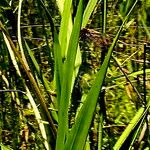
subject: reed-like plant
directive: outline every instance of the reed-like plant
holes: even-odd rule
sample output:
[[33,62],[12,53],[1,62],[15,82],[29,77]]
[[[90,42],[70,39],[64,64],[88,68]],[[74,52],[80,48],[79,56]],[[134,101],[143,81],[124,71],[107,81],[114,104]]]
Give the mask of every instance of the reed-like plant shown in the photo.
[[[68,150],[90,149],[89,134],[89,132],[92,121],[99,98],[107,72],[113,52],[123,30],[129,20],[131,15],[134,11],[138,4],[139,0],[124,2],[120,3],[121,11],[121,24],[108,49],[103,61],[96,74],[88,93],[82,95],[83,103],[78,107],[72,127],[70,127],[69,116],[70,115],[69,111],[72,105],[72,95],[76,81],[80,72],[80,67],[82,64],[82,57],[79,43],[81,30],[86,27],[91,16],[98,1],[96,0],[90,0],[86,2],[83,0],[79,0],[76,12],[74,18],[72,15],[72,5],[72,0],[59,0],[55,3],[58,7],[61,19],[59,29],[57,27],[51,12],[43,0],[38,0],[36,1],[39,8],[47,19],[46,19],[50,26],[50,30],[52,37],[52,39],[49,44],[46,31],[44,35],[48,44],[52,45],[52,50],[48,49],[53,58],[49,57],[49,61],[54,61],[54,66],[49,67],[54,69],[51,80],[46,78],[40,67],[39,61],[34,54],[28,42],[21,33],[21,20],[22,22],[21,13],[23,4],[23,0],[20,0],[17,8],[18,12],[16,21],[12,20],[9,13],[13,13],[8,3],[5,0],[0,2],[1,10],[2,14],[0,24],[1,37],[3,38],[3,43],[1,44],[7,47],[9,57],[19,78],[21,78],[23,93],[29,101],[32,107],[38,124],[45,149]],[[121,135],[110,148],[115,150],[124,149],[132,149],[133,145],[140,133],[145,122],[148,127],[148,115],[150,104],[149,99],[144,101],[140,94],[131,82],[130,83],[129,77],[133,77],[142,74],[142,71],[137,71],[128,75],[125,74],[121,77],[112,80],[117,80],[125,78],[128,80],[137,94],[143,101],[144,105],[140,107]],[[103,149],[104,125],[105,122],[104,117],[105,115],[103,111],[100,115],[99,131],[98,136],[98,150]],[[107,19],[107,1],[99,1],[103,3],[102,36],[106,37],[107,29],[106,31]],[[14,36],[17,37],[17,44],[15,44],[10,33],[5,24],[7,19],[11,23],[14,21],[15,25],[13,23],[12,27],[14,32]],[[1,89],[3,93],[8,92],[11,94],[18,93],[18,88],[14,89]],[[22,102],[18,95],[14,100],[20,107]],[[29,124],[24,115],[19,110],[20,117],[20,121],[23,122],[21,118],[25,118],[27,124]],[[1,149],[10,149],[5,147],[2,140],[0,140]],[[149,69],[144,68],[145,74],[150,72]],[[120,69],[119,59],[118,61],[113,57]],[[99,109],[106,107],[102,102]],[[3,80],[7,83],[2,73],[0,71]],[[144,20],[141,19],[144,27],[146,26]],[[3,17],[6,13],[8,17]],[[25,81],[29,79],[29,84]],[[9,96],[13,99],[13,94]],[[38,103],[40,103],[40,107],[37,107]],[[146,31],[149,36],[149,32],[146,29]],[[18,31],[14,31],[15,27]],[[27,134],[25,138],[29,138]],[[27,143],[29,141],[25,139]]]

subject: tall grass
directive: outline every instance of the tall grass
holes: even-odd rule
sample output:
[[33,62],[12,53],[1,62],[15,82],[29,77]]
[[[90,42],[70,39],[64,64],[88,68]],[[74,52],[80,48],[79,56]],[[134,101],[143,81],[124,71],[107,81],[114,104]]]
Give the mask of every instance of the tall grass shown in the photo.
[[[73,96],[75,85],[80,74],[80,66],[83,66],[83,54],[79,43],[82,30],[87,26],[94,10],[98,4],[98,0],[90,0],[87,2],[80,0],[77,5],[76,10],[71,10],[74,8],[72,0],[57,1],[54,5],[58,7],[60,17],[59,24],[59,29],[53,15],[48,5],[48,1],[37,0],[36,4],[43,14],[47,23],[49,24],[49,28],[45,27],[44,21],[42,21],[43,31],[46,34],[41,36],[46,39],[46,45],[49,49],[45,49],[39,53],[31,48],[32,44],[24,37],[21,26],[23,10],[24,1],[19,1],[18,6],[15,6],[18,11],[16,21],[13,12],[7,1],[0,2],[0,11],[2,12],[0,24],[2,57],[4,61],[2,64],[0,73],[2,85],[0,90],[2,97],[6,100],[14,102],[18,116],[18,123],[22,132],[23,141],[19,135],[19,131],[15,138],[18,139],[12,148],[14,149],[25,146],[30,149],[30,132],[36,132],[38,129],[34,127],[34,124],[38,125],[40,130],[39,145],[37,141],[33,148],[64,150],[93,149],[89,147],[94,143],[90,143],[90,139],[95,137],[90,135],[91,125],[94,117],[96,118],[95,113],[99,99],[100,93],[103,89],[103,84],[107,76],[107,70],[109,74],[113,74],[110,69],[112,65],[110,62],[113,52],[118,42],[123,30],[128,29],[134,18],[135,10],[137,10],[139,6],[139,1],[129,1],[120,3],[120,14],[121,24],[116,32],[112,41],[104,56],[101,66],[98,67],[87,93],[81,93],[81,104],[73,111],[76,113],[73,118],[70,110],[73,104]],[[141,97],[140,98],[143,104],[137,107],[137,112],[129,122],[125,129],[115,141],[113,137],[109,137],[105,136],[105,122],[108,122],[104,113],[98,114],[99,122],[97,120],[99,128],[96,132],[98,140],[96,142],[98,149],[106,148],[104,144],[106,139],[107,141],[111,138],[114,144],[107,142],[110,144],[107,148],[116,150],[123,149],[132,149],[144,126],[145,123],[147,127],[145,134],[147,142],[147,146],[150,143],[148,129],[148,115],[150,104],[150,102],[145,95],[145,100]],[[142,71],[135,71],[134,73],[130,74],[115,78],[111,78],[112,81],[115,81],[126,78],[135,93],[141,96],[138,91],[130,81],[129,77],[134,77],[143,74],[145,77],[149,70],[145,66],[143,69],[145,73],[144,75]],[[108,1],[103,1],[103,18],[101,23],[102,29],[102,38],[107,38],[107,23],[111,20],[107,20],[108,6]],[[31,105],[35,118],[37,122],[31,123],[33,120],[25,116],[24,110],[26,106],[25,102]],[[49,54],[49,56],[45,55],[42,61],[45,59],[49,63],[45,71],[38,58],[41,58],[43,53]],[[20,80],[21,87],[17,79],[10,70],[6,69],[10,65],[13,69],[13,71]],[[0,138],[1,149],[10,149],[4,146],[7,144]],[[146,20],[140,19],[149,37],[149,32],[146,27]],[[104,103],[99,102],[99,109],[101,110],[105,107],[107,108]],[[11,33],[7,26],[7,20],[10,24],[14,33]],[[116,62],[120,69],[123,65],[117,59]],[[5,122],[1,121],[1,128],[4,128]],[[3,110],[0,117],[3,118],[4,115]],[[16,44],[13,39],[12,34],[16,39]],[[146,83],[145,85],[144,92],[146,95]],[[0,109],[5,104],[1,103]],[[48,36],[52,37],[49,42]],[[6,51],[8,56],[3,55]],[[72,15],[73,11],[75,14],[74,18]],[[28,98],[28,102],[23,101]],[[55,71],[51,71],[53,67]],[[19,94],[23,92],[23,96]],[[72,118],[74,122],[70,122]],[[21,126],[25,126],[22,130]],[[48,77],[46,74],[49,72]],[[13,81],[14,77],[16,81]],[[13,18],[10,17],[12,14]]]

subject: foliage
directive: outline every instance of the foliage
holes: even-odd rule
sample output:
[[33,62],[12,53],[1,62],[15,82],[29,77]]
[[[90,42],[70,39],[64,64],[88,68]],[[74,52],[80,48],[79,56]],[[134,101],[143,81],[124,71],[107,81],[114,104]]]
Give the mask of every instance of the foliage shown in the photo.
[[148,27],[149,9],[149,1],[110,1],[84,0],[74,1],[68,0],[46,1],[47,0],[9,1],[4,0],[0,2],[0,45],[1,49],[0,54],[0,98],[0,137],[1,149],[41,149],[71,150],[84,149],[90,150],[97,149],[112,149],[116,150],[123,149],[148,149],[150,144],[149,125],[149,108],[150,104],[149,95],[149,77],[150,70],[148,69],[149,61],[149,41],[150,35]]

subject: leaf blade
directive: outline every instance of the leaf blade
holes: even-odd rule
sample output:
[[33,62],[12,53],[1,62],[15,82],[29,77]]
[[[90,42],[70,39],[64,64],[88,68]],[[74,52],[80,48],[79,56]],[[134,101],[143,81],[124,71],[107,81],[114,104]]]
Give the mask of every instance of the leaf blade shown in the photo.
[[[133,6],[126,17],[125,18],[113,41],[113,42],[110,47],[103,63],[90,90],[84,103],[77,117],[76,121],[69,134],[65,145],[65,149],[76,150],[85,148],[84,147],[84,146],[88,132],[92,118],[96,106],[98,95],[99,97],[99,92],[102,88],[103,83],[106,73],[109,62],[114,48],[118,40],[123,27],[132,11],[135,6],[137,2],[136,0]],[[90,109],[89,107],[90,105]]]

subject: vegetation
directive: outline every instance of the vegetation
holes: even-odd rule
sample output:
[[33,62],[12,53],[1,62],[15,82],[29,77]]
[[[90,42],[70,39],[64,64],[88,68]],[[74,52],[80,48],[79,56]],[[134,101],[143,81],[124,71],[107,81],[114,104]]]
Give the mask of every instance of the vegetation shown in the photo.
[[26,150],[24,149],[69,150],[101,150],[105,149],[109,150],[149,150],[150,142],[150,123],[149,119],[150,95],[150,85],[149,81],[150,77],[150,72],[149,65],[150,61],[149,46],[150,33],[149,29],[150,5],[150,0],[121,0],[115,1],[103,0],[59,0],[55,1],[41,0],[16,1],[12,0],[1,0],[0,3],[0,136],[0,145],[2,150],[17,149]]

